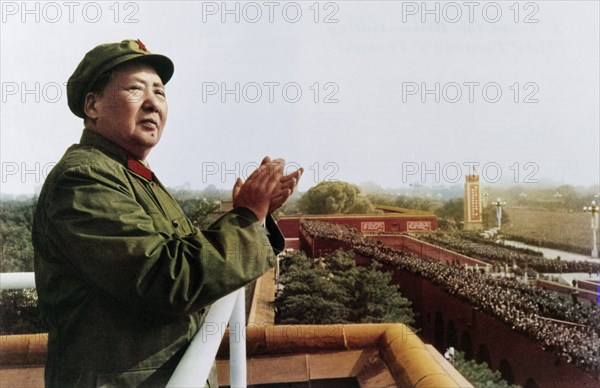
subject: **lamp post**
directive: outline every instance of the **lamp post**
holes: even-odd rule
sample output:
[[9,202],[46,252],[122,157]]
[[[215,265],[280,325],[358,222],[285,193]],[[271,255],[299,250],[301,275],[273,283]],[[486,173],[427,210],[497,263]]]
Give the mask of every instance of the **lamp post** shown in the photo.
[[597,237],[598,224],[599,212],[599,207],[596,203],[596,201],[592,201],[591,206],[587,207],[583,207],[583,210],[591,214],[591,226],[593,239],[592,240],[592,245],[593,243],[591,254],[592,258],[598,258]]
[[498,223],[498,230],[502,229],[501,228],[502,209],[506,204],[506,202],[501,201],[499,197],[497,200],[498,201],[492,202],[492,207],[493,205],[496,209],[496,215]]
[[525,203],[526,201],[526,197],[527,199],[528,194],[524,192],[521,192],[519,195],[520,199],[520,203]]

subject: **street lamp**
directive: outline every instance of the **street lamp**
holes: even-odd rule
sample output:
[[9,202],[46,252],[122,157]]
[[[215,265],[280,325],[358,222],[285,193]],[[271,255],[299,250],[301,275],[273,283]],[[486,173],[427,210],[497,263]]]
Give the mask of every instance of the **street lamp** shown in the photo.
[[520,203],[525,203],[526,201],[526,197],[527,199],[528,194],[524,192],[521,192],[519,195],[520,199]]
[[591,206],[587,207],[583,207],[583,210],[591,214],[591,226],[593,238],[592,243],[593,244],[591,254],[592,258],[598,258],[597,237],[598,224],[599,212],[599,206],[596,205],[596,201],[592,201]]
[[498,230],[502,229],[501,228],[502,208],[503,207],[506,205],[506,202],[501,201],[499,197],[497,200],[498,201],[492,202],[492,206],[496,207],[496,215],[498,223]]
[[483,204],[482,204],[485,209],[486,203],[486,199],[489,195],[489,194],[487,190],[487,187],[484,192],[482,194],[482,200]]

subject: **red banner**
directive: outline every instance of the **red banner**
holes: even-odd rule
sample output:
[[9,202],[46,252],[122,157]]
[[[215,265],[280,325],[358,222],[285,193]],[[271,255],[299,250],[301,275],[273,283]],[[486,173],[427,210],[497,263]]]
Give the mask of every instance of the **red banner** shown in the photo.
[[407,231],[431,231],[431,221],[408,221],[407,224]]
[[383,232],[385,231],[385,223],[383,222],[361,222],[361,231],[364,232],[368,233]]
[[469,212],[468,217],[469,215],[469,221],[481,221],[480,195],[479,188],[479,184],[473,184],[469,186]]

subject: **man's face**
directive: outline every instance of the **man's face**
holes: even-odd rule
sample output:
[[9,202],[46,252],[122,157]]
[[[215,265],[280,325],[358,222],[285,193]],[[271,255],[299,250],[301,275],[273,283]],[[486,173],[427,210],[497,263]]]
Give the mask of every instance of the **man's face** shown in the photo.
[[96,116],[95,129],[103,136],[140,159],[144,159],[153,147],[159,142],[167,117],[168,108],[163,84],[159,76],[152,67],[142,64],[132,64],[116,70],[102,93],[96,95],[95,112]]

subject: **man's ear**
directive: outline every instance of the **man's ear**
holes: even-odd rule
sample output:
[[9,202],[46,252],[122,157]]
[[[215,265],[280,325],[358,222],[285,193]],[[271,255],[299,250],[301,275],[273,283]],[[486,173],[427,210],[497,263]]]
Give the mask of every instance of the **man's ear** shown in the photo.
[[96,107],[98,100],[96,93],[90,92],[89,91],[85,97],[83,108],[85,115],[91,119],[97,119],[98,115]]

